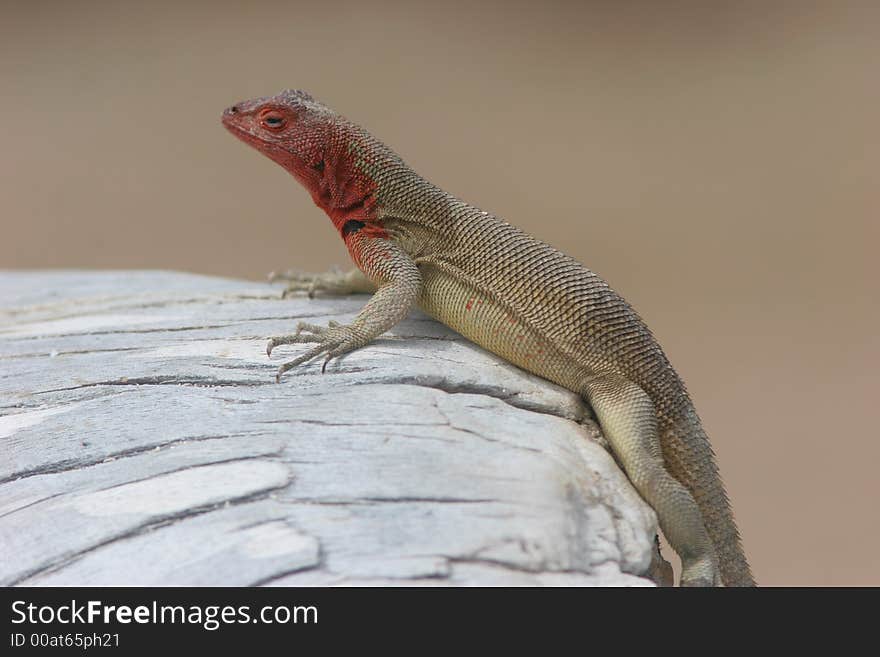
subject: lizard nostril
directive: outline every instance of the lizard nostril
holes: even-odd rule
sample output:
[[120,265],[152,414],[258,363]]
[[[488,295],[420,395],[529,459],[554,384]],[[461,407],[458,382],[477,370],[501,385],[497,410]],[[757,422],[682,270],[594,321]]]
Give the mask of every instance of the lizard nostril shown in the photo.
[[238,109],[236,105],[234,105],[230,107],[230,113],[237,113],[238,111]]

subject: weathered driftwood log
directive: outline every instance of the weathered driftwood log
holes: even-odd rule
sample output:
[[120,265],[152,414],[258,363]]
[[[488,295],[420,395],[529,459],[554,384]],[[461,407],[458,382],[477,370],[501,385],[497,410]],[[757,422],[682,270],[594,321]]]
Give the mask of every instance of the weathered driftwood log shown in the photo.
[[266,358],[266,337],[291,331],[297,319],[349,321],[364,303],[364,297],[280,300],[279,286],[169,272],[63,272],[0,272],[0,583],[40,585],[471,584],[646,585],[656,520],[596,439],[600,436],[578,397],[499,360],[423,315],[416,313],[381,340],[321,369],[321,359],[290,372],[279,385],[274,380],[277,363],[303,347],[282,347]]

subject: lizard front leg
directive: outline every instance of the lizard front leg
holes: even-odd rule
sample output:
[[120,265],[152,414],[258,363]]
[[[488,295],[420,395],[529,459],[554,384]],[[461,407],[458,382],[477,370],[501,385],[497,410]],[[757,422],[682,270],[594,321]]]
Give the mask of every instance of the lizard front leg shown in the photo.
[[360,269],[354,268],[346,272],[336,269],[321,273],[310,273],[293,270],[279,273],[273,272],[269,275],[269,282],[282,281],[287,281],[288,285],[282,294],[282,298],[286,298],[290,293],[305,291],[309,298],[314,298],[316,291],[332,295],[363,294],[376,292],[376,284],[365,276]]
[[298,357],[281,365],[276,376],[277,381],[289,369],[325,354],[323,370],[331,359],[364,346],[402,320],[413,306],[421,291],[422,278],[418,268],[411,258],[397,245],[385,238],[370,237],[359,233],[353,233],[345,239],[353,258],[365,275],[378,289],[351,324],[343,325],[331,321],[327,327],[301,323],[294,334],[274,337],[269,340],[267,351],[269,355],[276,346],[284,344],[313,343],[317,344]]

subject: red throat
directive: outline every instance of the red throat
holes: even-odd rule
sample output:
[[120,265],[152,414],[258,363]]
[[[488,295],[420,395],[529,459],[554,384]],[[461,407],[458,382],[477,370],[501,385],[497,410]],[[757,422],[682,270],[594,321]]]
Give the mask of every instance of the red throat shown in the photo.
[[315,101],[301,92],[288,91],[271,98],[260,98],[240,103],[229,108],[223,113],[223,124],[236,136],[280,165],[291,174],[308,190],[316,204],[326,212],[348,246],[352,245],[352,235],[384,238],[389,236],[380,224],[377,200],[377,184],[356,161],[356,152],[370,152],[357,129],[345,122],[329,121],[321,108],[312,106]]
[[387,234],[378,221],[378,206],[376,196],[377,184],[353,162],[353,158],[348,152],[336,153],[331,150],[327,155],[322,173],[313,185],[308,186],[315,203],[327,213],[340,235],[348,242],[348,231],[344,230],[347,223],[353,221],[365,224],[357,231],[364,236],[385,238]]

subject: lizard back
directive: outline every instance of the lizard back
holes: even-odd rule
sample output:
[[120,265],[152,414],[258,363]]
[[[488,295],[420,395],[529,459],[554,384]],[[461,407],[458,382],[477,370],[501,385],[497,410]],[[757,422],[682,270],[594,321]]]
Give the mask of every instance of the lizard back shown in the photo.
[[[419,304],[426,312],[474,342],[526,370],[583,395],[586,382],[598,375],[616,374],[639,385],[654,403],[663,457],[669,471],[691,492],[700,508],[717,553],[724,582],[729,585],[752,585],[753,581],[711,447],[687,390],[654,336],[635,310],[598,275],[562,252],[507,223],[440,190],[409,171],[400,171],[393,189],[399,192],[382,203],[383,225],[420,266],[425,285]],[[404,191],[410,186],[421,191],[415,195]]]

